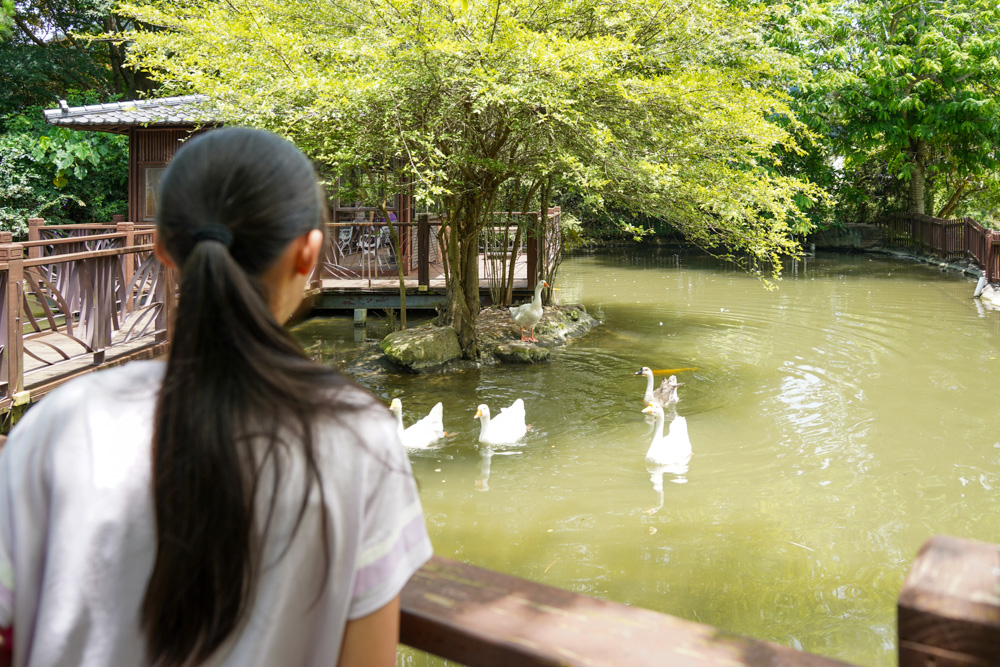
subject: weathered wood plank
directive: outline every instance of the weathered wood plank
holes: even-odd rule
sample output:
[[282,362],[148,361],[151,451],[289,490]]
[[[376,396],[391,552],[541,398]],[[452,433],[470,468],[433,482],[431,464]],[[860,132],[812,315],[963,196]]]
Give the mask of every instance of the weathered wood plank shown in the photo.
[[912,665],[959,666],[1000,665],[1000,546],[951,537],[935,536],[923,545],[903,585],[898,604],[899,661],[901,667]]
[[788,665],[830,667],[846,663],[727,633],[719,629],[643,609],[581,595],[436,556],[413,577],[402,594],[401,641],[409,646],[474,667],[563,665],[600,666],[606,665],[737,666]]

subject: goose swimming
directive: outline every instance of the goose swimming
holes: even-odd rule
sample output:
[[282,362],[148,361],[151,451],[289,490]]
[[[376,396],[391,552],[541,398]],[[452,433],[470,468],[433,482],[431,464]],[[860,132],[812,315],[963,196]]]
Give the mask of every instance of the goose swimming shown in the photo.
[[500,414],[491,419],[490,408],[485,404],[480,404],[474,417],[480,420],[481,426],[479,442],[489,445],[498,445],[515,443],[526,434],[525,410],[523,400],[519,398],[511,406],[501,409]]
[[643,399],[644,404],[655,403],[662,407],[666,407],[672,403],[677,403],[679,399],[677,391],[677,388],[685,384],[678,382],[676,376],[672,375],[661,383],[661,385],[654,390],[654,381],[652,369],[644,366],[633,375],[636,376],[644,376],[647,380],[646,390]]
[[652,402],[641,412],[653,415],[655,421],[653,438],[646,453],[645,459],[647,464],[664,465],[686,462],[692,456],[692,449],[685,418],[679,415],[671,422],[668,434],[664,435],[664,424],[665,420],[662,406]]
[[427,448],[446,434],[443,425],[443,406],[441,402],[437,403],[426,416],[416,422],[409,427],[404,429],[402,417],[402,408],[400,399],[394,398],[391,402],[389,410],[396,416],[398,434],[402,444],[408,448],[415,449]]

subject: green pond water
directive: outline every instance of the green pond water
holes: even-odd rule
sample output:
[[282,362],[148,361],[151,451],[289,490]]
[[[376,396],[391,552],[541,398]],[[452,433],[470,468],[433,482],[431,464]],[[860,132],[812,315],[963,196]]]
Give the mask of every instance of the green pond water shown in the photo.
[[[938,533],[1000,543],[1000,313],[986,310],[973,299],[974,279],[915,262],[863,255],[820,255],[789,268],[775,290],[767,291],[756,279],[711,258],[665,250],[626,250],[567,257],[558,278],[560,303],[583,303],[602,325],[534,366],[498,366],[444,375],[363,376],[357,379],[387,403],[399,396],[407,425],[442,400],[448,438],[438,449],[410,453],[436,553],[569,590],[659,611],[861,665],[892,665],[896,663],[895,606],[901,584],[922,542]],[[686,419],[694,454],[686,470],[650,472],[643,460],[652,432],[641,411],[645,381],[632,375],[643,365],[658,369],[683,368],[677,413]],[[317,318],[296,326],[296,335],[313,353],[336,365],[388,330],[382,321],[356,332],[349,318]],[[491,449],[477,445],[476,405],[486,402],[494,411],[523,397],[531,430],[519,446]],[[441,664],[440,660],[404,650],[401,665]]]

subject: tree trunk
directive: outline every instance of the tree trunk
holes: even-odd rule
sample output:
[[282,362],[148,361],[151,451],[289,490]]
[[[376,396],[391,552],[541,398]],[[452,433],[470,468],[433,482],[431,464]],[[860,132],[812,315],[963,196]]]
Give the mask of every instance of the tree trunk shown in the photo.
[[954,213],[965,194],[968,186],[967,181],[962,181],[958,186],[949,200],[936,215],[936,217],[943,218],[950,218]]
[[[548,211],[553,181],[553,176],[549,175],[541,192],[537,233],[539,241],[538,245],[539,251],[536,259],[538,266],[533,268],[536,272],[536,281],[548,280],[547,269],[547,257],[549,253],[548,242]],[[551,305],[552,290],[544,290],[543,305]]]
[[463,202],[449,209],[448,254],[451,278],[447,285],[447,308],[441,319],[443,324],[456,328],[464,359],[476,359],[479,353],[476,323],[479,310],[478,241],[479,208],[470,208],[469,202]]
[[[514,250],[511,255],[509,270],[505,286],[503,303],[498,305],[510,306],[512,303],[512,293],[514,281],[516,260],[518,256],[518,250],[521,244],[523,223],[519,223],[517,229],[513,246]],[[535,179],[519,208],[522,213],[529,211],[535,194],[542,182],[541,179]]]
[[401,330],[407,330],[407,324],[406,288],[405,283],[405,272],[400,251],[400,241],[397,228],[391,220],[387,207],[387,202],[383,199],[379,205],[380,211],[389,230],[390,234],[390,242],[396,261],[399,284],[400,307],[401,315]]
[[925,166],[927,150],[926,143],[921,140],[912,140],[910,146],[909,153],[912,165],[909,188],[909,212],[923,214],[925,210]]

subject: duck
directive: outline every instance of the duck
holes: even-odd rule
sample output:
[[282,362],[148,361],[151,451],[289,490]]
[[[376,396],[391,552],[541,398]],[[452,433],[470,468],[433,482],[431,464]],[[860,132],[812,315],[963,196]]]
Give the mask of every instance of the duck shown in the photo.
[[393,398],[389,409],[396,418],[398,435],[400,440],[405,447],[412,449],[423,449],[429,447],[438,440],[446,435],[443,425],[443,406],[440,401],[433,407],[427,415],[404,430],[402,415],[402,407],[400,399]]
[[662,407],[666,407],[672,403],[677,403],[679,399],[677,392],[677,388],[685,384],[678,382],[676,376],[672,375],[663,381],[659,387],[654,390],[654,381],[652,369],[644,366],[638,371],[634,373],[634,376],[644,376],[647,380],[646,390],[643,399],[643,404],[656,403]]
[[641,412],[653,415],[655,421],[653,438],[646,453],[645,460],[648,465],[661,466],[685,463],[692,457],[692,448],[685,418],[679,415],[671,422],[668,434],[664,436],[664,416],[663,407],[651,401]]
[[[543,315],[543,310],[541,298],[541,290],[550,286],[545,280],[541,280],[535,287],[533,299],[529,303],[518,306],[511,307],[509,310],[516,324],[520,327],[521,333],[521,341],[536,342],[540,342],[534,337],[533,330]],[[523,328],[529,328],[530,333],[528,338],[524,337]]]
[[479,404],[475,417],[482,423],[478,442],[488,445],[499,445],[515,443],[527,433],[527,426],[525,420],[525,409],[523,400],[519,398],[510,407],[502,408],[500,414],[491,420],[490,409],[486,404]]

